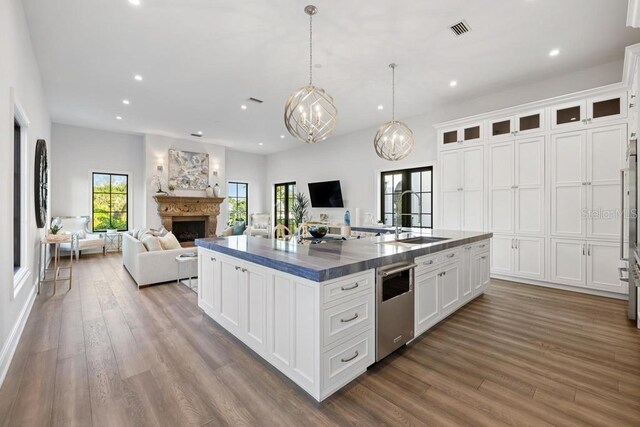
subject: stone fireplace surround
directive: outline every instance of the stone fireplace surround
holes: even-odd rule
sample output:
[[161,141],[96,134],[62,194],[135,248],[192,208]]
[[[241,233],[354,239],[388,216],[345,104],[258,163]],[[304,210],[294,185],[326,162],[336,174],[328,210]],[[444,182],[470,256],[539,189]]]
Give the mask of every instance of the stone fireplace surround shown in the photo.
[[174,222],[187,221],[204,221],[205,225],[205,237],[215,237],[217,228],[217,218],[220,213],[220,206],[225,198],[180,196],[157,195],[153,197],[157,204],[157,212],[161,219],[162,224],[167,230],[172,231]]

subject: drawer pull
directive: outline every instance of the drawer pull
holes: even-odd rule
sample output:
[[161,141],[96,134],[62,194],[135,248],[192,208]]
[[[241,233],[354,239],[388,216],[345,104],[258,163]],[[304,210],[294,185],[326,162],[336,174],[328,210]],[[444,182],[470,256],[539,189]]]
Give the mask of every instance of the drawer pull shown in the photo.
[[350,361],[358,357],[359,356],[359,352],[356,350],[354,355],[348,358],[343,358],[342,357],[341,362],[345,363]]
[[236,272],[237,271],[241,270],[241,267],[237,266],[235,268]]
[[431,260],[424,262],[423,265],[431,265],[435,262],[432,260]]
[[216,259],[217,258],[212,257],[210,258],[212,262],[213,260],[215,263]]
[[355,313],[354,316],[348,319],[341,319],[340,321],[343,323],[347,323],[352,321],[358,318],[359,317],[358,313]]
[[487,244],[483,244],[478,246],[480,248],[484,248],[486,245]]
[[359,283],[357,281],[353,286],[349,286],[349,287],[342,286],[341,289],[342,291],[346,291],[355,289],[359,287]]
[[455,253],[451,253],[453,254],[449,254],[448,253],[447,258],[451,258],[455,256]]
[[486,259],[487,257],[486,256],[482,256],[481,259]]

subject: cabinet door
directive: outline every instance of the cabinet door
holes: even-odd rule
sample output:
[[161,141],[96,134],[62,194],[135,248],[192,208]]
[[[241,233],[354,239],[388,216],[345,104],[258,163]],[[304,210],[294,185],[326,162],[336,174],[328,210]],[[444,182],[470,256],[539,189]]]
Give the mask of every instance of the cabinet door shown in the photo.
[[587,241],[587,287],[595,289],[619,293],[625,293],[629,291],[626,283],[619,281],[618,268],[620,266],[619,257],[619,245],[615,243],[603,242]]
[[627,94],[623,92],[616,95],[605,95],[588,99],[587,102],[587,119],[589,124],[612,120],[623,119],[627,117]]
[[620,170],[624,167],[626,144],[626,125],[616,125],[587,130],[587,145],[587,233],[588,237],[605,238],[613,239],[619,238],[621,217],[618,213],[621,204],[620,195]]
[[488,172],[489,180],[489,230],[498,233],[512,233],[514,229],[513,218],[513,204],[514,185],[513,181],[514,173],[514,143],[510,141],[506,143],[494,144],[488,145],[489,155],[489,168]]
[[461,303],[461,269],[462,263],[459,261],[442,267],[439,274],[438,280],[440,296],[440,307],[441,315],[444,316],[454,311]]
[[518,114],[515,118],[515,132],[517,136],[544,131],[545,127],[544,119],[545,115],[544,109]]
[[484,192],[483,183],[484,161],[484,146],[463,150],[462,155],[462,222],[461,226],[463,230],[482,231],[484,227],[484,219],[483,215],[484,209]]
[[436,323],[440,318],[439,291],[438,281],[440,270],[435,269],[419,275],[416,279],[416,283],[415,288],[416,292],[415,309],[415,323],[416,337],[420,334]]
[[509,138],[513,138],[514,126],[514,117],[504,117],[506,118],[495,119],[488,122],[489,130],[489,139],[494,140]]
[[461,139],[466,143],[472,143],[481,141],[483,138],[483,125],[482,121],[477,123],[474,123],[463,127],[460,131],[461,135]]
[[586,117],[586,101],[577,101],[559,105],[552,107],[551,112],[552,129],[565,128],[563,129],[579,128],[584,126],[584,121]]
[[242,270],[244,278],[244,283],[242,287],[242,301],[241,306],[243,319],[242,326],[245,342],[254,350],[260,352],[264,350],[266,345],[266,332],[267,310],[266,306],[267,298],[267,271],[261,268],[253,265],[246,265]]
[[522,237],[520,236],[515,238],[515,261],[514,265],[515,269],[514,274],[519,276],[528,277],[536,279],[545,279],[545,258],[544,253],[545,239],[536,237]]
[[213,253],[200,251],[199,256],[199,270],[198,279],[199,283],[198,298],[198,306],[202,309],[210,316],[214,316],[214,284],[217,280],[216,273],[216,268],[217,260]]
[[511,235],[506,236],[498,235],[493,235],[491,245],[491,273],[500,274],[510,274],[514,272],[514,262],[513,258],[514,244],[514,237]]
[[490,279],[490,262],[488,253],[482,253],[474,254],[472,264],[471,274],[473,281],[473,295],[476,296],[483,293],[489,285]]
[[581,131],[552,135],[551,143],[551,231],[553,235],[572,237],[586,237],[586,221],[582,211],[586,206],[586,132]]
[[449,130],[439,131],[439,139],[442,149],[455,148],[461,143],[461,139],[459,136],[459,129],[447,129]]
[[442,198],[441,203],[442,217],[441,222],[443,229],[460,229],[462,224],[462,191],[461,150],[442,152],[440,157]]
[[219,262],[220,278],[220,307],[219,312],[220,324],[234,334],[239,334],[240,311],[241,267],[232,262],[226,258],[220,258]]
[[515,201],[514,205],[515,217],[515,232],[529,234],[544,234],[544,171],[545,160],[544,153],[544,136],[539,138],[517,141],[515,145]]
[[473,270],[473,265],[472,246],[467,246],[469,247],[465,247],[463,257],[463,273],[462,298],[463,302],[470,300],[473,296],[473,286],[474,280],[472,276]]
[[585,286],[586,282],[586,242],[582,240],[556,239],[551,239],[551,281],[576,286]]

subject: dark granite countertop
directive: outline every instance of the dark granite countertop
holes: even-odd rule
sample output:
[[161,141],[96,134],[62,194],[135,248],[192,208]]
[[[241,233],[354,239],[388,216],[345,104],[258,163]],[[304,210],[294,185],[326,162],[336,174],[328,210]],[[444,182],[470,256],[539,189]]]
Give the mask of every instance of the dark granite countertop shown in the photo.
[[400,239],[422,235],[445,238],[445,240],[427,244],[407,246],[384,244],[384,242],[393,242],[394,234],[375,237],[346,240],[337,240],[319,244],[299,244],[294,241],[289,242],[261,237],[244,236],[234,236],[222,238],[212,238],[196,239],[195,245],[260,265],[314,281],[320,282],[341,277],[398,262],[412,260],[417,257],[490,238],[493,233],[462,231],[431,230],[423,233],[403,233]]

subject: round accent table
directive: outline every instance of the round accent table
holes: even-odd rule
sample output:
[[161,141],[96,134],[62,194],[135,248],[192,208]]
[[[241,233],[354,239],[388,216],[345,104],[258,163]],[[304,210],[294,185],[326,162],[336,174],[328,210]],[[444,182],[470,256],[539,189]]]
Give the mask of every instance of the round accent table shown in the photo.
[[190,276],[186,280],[181,280],[181,265],[184,263],[197,263],[198,259],[197,253],[191,253],[178,255],[175,259],[177,263],[177,284],[182,284],[186,286],[198,294],[198,279]]

